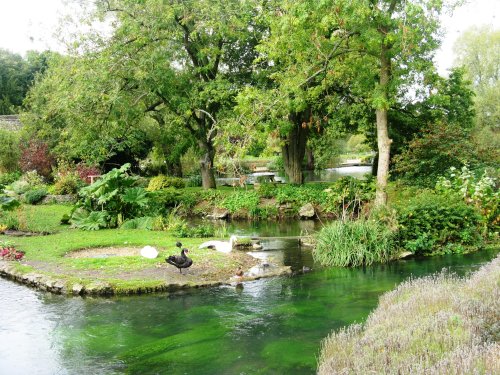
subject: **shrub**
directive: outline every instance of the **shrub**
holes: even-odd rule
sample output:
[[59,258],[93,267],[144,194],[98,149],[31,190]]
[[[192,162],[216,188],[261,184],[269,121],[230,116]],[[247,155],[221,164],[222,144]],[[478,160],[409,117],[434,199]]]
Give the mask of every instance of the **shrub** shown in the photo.
[[336,221],[324,227],[317,235],[317,244],[313,252],[313,256],[316,261],[326,266],[343,266],[341,267],[367,265],[377,262],[386,262],[392,259],[394,254],[394,241],[395,233],[383,224],[375,221],[359,220],[355,221]]
[[192,175],[188,177],[186,185],[188,187],[201,187],[202,185],[202,178],[200,174],[195,174],[197,175]]
[[43,188],[40,188],[36,189],[27,191],[24,195],[24,201],[29,204],[36,204],[38,203],[48,194],[47,189]]
[[92,183],[91,182],[91,178],[88,176],[97,176],[101,174],[101,173],[100,169],[96,166],[89,166],[81,163],[76,165],[76,172],[82,181],[83,181],[88,184]]
[[6,186],[18,180],[21,176],[21,172],[17,171],[16,172],[8,173],[4,173],[0,174],[0,192]]
[[358,217],[360,212],[364,205],[371,201],[374,197],[375,193],[375,182],[373,177],[362,180],[347,176],[348,177],[343,177],[333,183],[329,188],[325,190],[327,197],[323,204],[325,211],[335,213],[340,217],[347,218],[345,217],[354,218]]
[[409,142],[408,148],[399,155],[394,158],[395,166],[394,171],[400,176],[401,180],[410,185],[418,185],[422,187],[434,187],[436,181],[438,177],[444,175],[450,167],[454,167],[458,168],[468,160],[473,160],[475,153],[468,130],[457,125],[445,124],[440,123],[429,126],[423,130],[423,134]]
[[480,177],[476,176],[465,164],[460,171],[454,167],[450,168],[447,177],[440,177],[436,185],[436,190],[442,194],[447,195],[459,194],[465,202],[475,206],[486,220],[491,231],[498,231],[498,226],[500,223],[499,192],[497,187],[498,183],[498,179],[492,176],[485,170]]
[[59,176],[56,181],[53,188],[53,193],[58,195],[71,194],[76,194],[81,187],[83,186],[84,182],[77,174],[73,172],[74,173],[69,173]]
[[258,193],[254,191],[237,191],[232,194],[226,197],[221,203],[222,207],[226,208],[230,213],[235,213],[241,210],[247,210],[251,215],[257,213],[258,206],[260,201]]
[[103,176],[93,184],[80,189],[79,193],[80,197],[74,208],[70,222],[75,226],[84,229],[98,229],[104,227],[114,227],[121,224],[123,221],[144,215],[144,209],[149,205],[149,197],[146,191],[142,188],[134,186],[136,179],[127,173],[131,164],[126,164],[118,169],[114,169]]
[[185,183],[183,179],[178,177],[170,177],[162,175],[158,175],[158,176],[151,178],[147,190],[152,192],[167,188],[185,188]]
[[124,222],[121,226],[122,229],[141,229],[152,230],[153,228],[154,221],[155,219],[151,217],[138,217],[140,218],[131,219]]
[[19,137],[16,132],[0,129],[0,143],[3,147],[0,147],[0,172],[11,172],[16,171],[19,167],[20,150],[19,145]]
[[187,225],[187,223],[184,223],[175,227],[171,229],[172,235],[176,237],[183,238],[204,238],[213,237],[215,233],[214,226],[206,224],[201,225],[191,226]]
[[475,208],[466,204],[456,195],[443,196],[426,190],[405,202],[400,202],[396,207],[399,222],[398,241],[399,246],[416,254],[428,254],[438,252],[461,252],[464,246],[468,247],[481,245],[483,228],[481,217]]
[[52,169],[52,167],[55,163],[54,157],[50,154],[48,146],[44,142],[34,139],[29,141],[25,146],[21,146],[21,150],[20,165],[23,172],[29,171],[36,170],[38,174],[46,178],[50,176]]
[[381,296],[378,306],[370,315],[363,325],[356,324],[332,333],[322,343],[318,369],[318,375],[337,374],[490,374],[499,373],[499,362],[500,346],[498,342],[498,325],[500,310],[498,294],[498,277],[500,270],[500,258],[498,257],[465,280],[459,279],[446,273],[404,282],[394,290]]

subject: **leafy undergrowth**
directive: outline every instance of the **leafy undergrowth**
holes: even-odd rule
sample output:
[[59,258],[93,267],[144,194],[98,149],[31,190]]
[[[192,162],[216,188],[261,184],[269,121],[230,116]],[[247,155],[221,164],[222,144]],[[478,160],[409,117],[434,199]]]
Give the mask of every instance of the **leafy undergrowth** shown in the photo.
[[319,363],[319,374],[344,374],[351,373],[362,374],[383,372],[393,374],[487,374],[500,373],[500,346],[498,342],[500,338],[500,256],[466,279],[461,279],[444,272],[438,275],[408,281],[400,285],[397,289],[382,296],[379,305],[363,325],[354,325],[332,334],[323,342]]

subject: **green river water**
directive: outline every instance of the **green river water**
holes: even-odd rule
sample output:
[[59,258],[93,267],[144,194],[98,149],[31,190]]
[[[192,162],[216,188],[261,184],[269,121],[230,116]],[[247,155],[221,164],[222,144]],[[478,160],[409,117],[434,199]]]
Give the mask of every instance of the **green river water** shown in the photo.
[[[376,306],[379,296],[407,278],[431,274],[446,268],[461,275],[466,274],[493,258],[497,253],[484,251],[473,254],[437,257],[420,260],[403,260],[384,265],[352,269],[316,269],[306,274],[253,281],[243,285],[194,290],[174,295],[147,295],[130,297],[96,298],[67,297],[40,292],[0,278],[0,343],[0,374],[244,374],[314,374],[321,341],[333,330],[355,322],[362,322]],[[303,264],[314,267],[309,250],[300,249],[293,241],[272,240],[264,243],[264,249],[295,269],[300,269]],[[265,233],[266,227],[257,227],[247,231]]]

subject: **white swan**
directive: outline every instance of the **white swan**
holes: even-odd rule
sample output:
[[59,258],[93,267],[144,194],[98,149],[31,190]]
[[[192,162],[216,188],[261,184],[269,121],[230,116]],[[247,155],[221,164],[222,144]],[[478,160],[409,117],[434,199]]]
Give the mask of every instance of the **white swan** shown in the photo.
[[150,246],[144,246],[140,251],[141,256],[144,256],[142,257],[153,259],[157,257],[159,253],[158,252],[154,247]]
[[219,252],[228,253],[232,251],[234,242],[238,239],[235,235],[232,235],[229,240],[230,241],[220,241],[214,240],[205,242],[200,245],[199,248],[213,248]]

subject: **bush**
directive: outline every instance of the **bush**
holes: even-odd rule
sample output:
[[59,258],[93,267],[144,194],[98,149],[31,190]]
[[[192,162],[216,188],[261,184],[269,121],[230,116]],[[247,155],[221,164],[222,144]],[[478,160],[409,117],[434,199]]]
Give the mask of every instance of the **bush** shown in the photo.
[[449,171],[446,177],[440,177],[436,185],[436,190],[442,194],[447,195],[460,194],[465,203],[473,205],[478,209],[487,222],[489,229],[493,232],[498,232],[498,227],[500,223],[500,216],[498,184],[498,179],[486,171],[479,176],[470,171],[466,164],[460,171],[452,166]]
[[82,179],[75,173],[67,173],[58,177],[54,185],[53,189],[53,193],[58,195],[71,194],[76,194],[81,187],[83,187],[84,183]]
[[30,140],[27,145],[21,146],[21,151],[20,164],[22,171],[26,172],[29,171],[36,170],[38,174],[46,178],[50,176],[52,170],[52,166],[55,164],[55,160],[51,154],[50,154],[48,146],[44,142],[37,140]]
[[356,179],[348,176],[349,177],[343,177],[336,181],[326,190],[327,198],[323,204],[325,211],[335,213],[340,217],[357,218],[364,205],[373,200],[375,193],[375,182],[372,176],[370,178],[363,180]]
[[479,214],[475,208],[462,201],[460,197],[455,195],[443,196],[430,191],[424,191],[405,202],[399,203],[396,207],[399,222],[398,241],[399,246],[416,254],[428,254],[440,252],[462,252],[464,247],[476,247],[481,244],[484,225]]
[[171,232],[173,236],[181,238],[206,238],[215,236],[215,231],[212,225],[208,225],[208,224],[192,226],[187,225],[187,222],[172,228]]
[[258,193],[254,191],[237,191],[232,194],[226,197],[221,203],[222,207],[226,208],[229,212],[234,213],[243,210],[247,210],[251,216],[257,216],[258,206],[260,201]]
[[188,187],[201,187],[202,185],[202,178],[200,174],[195,174],[197,175],[192,175],[188,177],[186,185]]
[[21,176],[21,172],[17,171],[16,172],[8,173],[4,173],[0,174],[0,192],[8,185],[18,180]]
[[394,170],[400,177],[400,179],[410,185],[433,188],[438,177],[444,175],[450,167],[460,168],[468,159],[470,161],[475,159],[475,150],[468,130],[456,125],[446,124],[435,124],[423,130],[423,134],[409,142],[408,148],[399,155],[394,158],[395,166]]
[[0,143],[3,147],[0,147],[0,172],[9,172],[16,171],[19,167],[20,150],[19,145],[19,137],[16,132],[0,129]]
[[465,280],[452,276],[447,273],[407,281],[401,284],[394,290],[383,295],[380,299],[379,304],[362,325],[356,324],[332,333],[322,342],[317,374],[321,375],[340,374],[499,374],[499,362],[498,325],[500,310],[498,294],[498,276],[500,272],[500,259],[498,257]]
[[103,176],[93,184],[80,189],[79,193],[80,197],[73,210],[70,221],[75,226],[79,228],[93,230],[106,227],[115,227],[128,219],[139,217],[144,215],[144,210],[149,206],[149,196],[145,189],[139,187],[135,187],[136,178],[127,174],[131,164],[125,164],[121,168],[112,170]]
[[162,175],[158,175],[158,176],[151,178],[147,190],[151,192],[156,191],[163,189],[170,188],[185,188],[185,183],[183,179],[178,177],[170,177]]
[[336,221],[324,227],[317,235],[317,244],[313,252],[314,260],[326,266],[341,266],[343,267],[369,265],[375,262],[386,262],[392,259],[395,251],[394,242],[395,233],[383,224],[375,221],[358,220],[356,221]]
[[48,193],[46,189],[44,188],[40,188],[36,189],[27,191],[24,195],[24,201],[29,204],[36,204],[40,202]]
[[96,176],[101,175],[101,172],[99,168],[95,166],[90,166],[81,163],[76,166],[76,172],[81,180],[85,182],[86,184],[90,184],[92,179],[88,176]]

